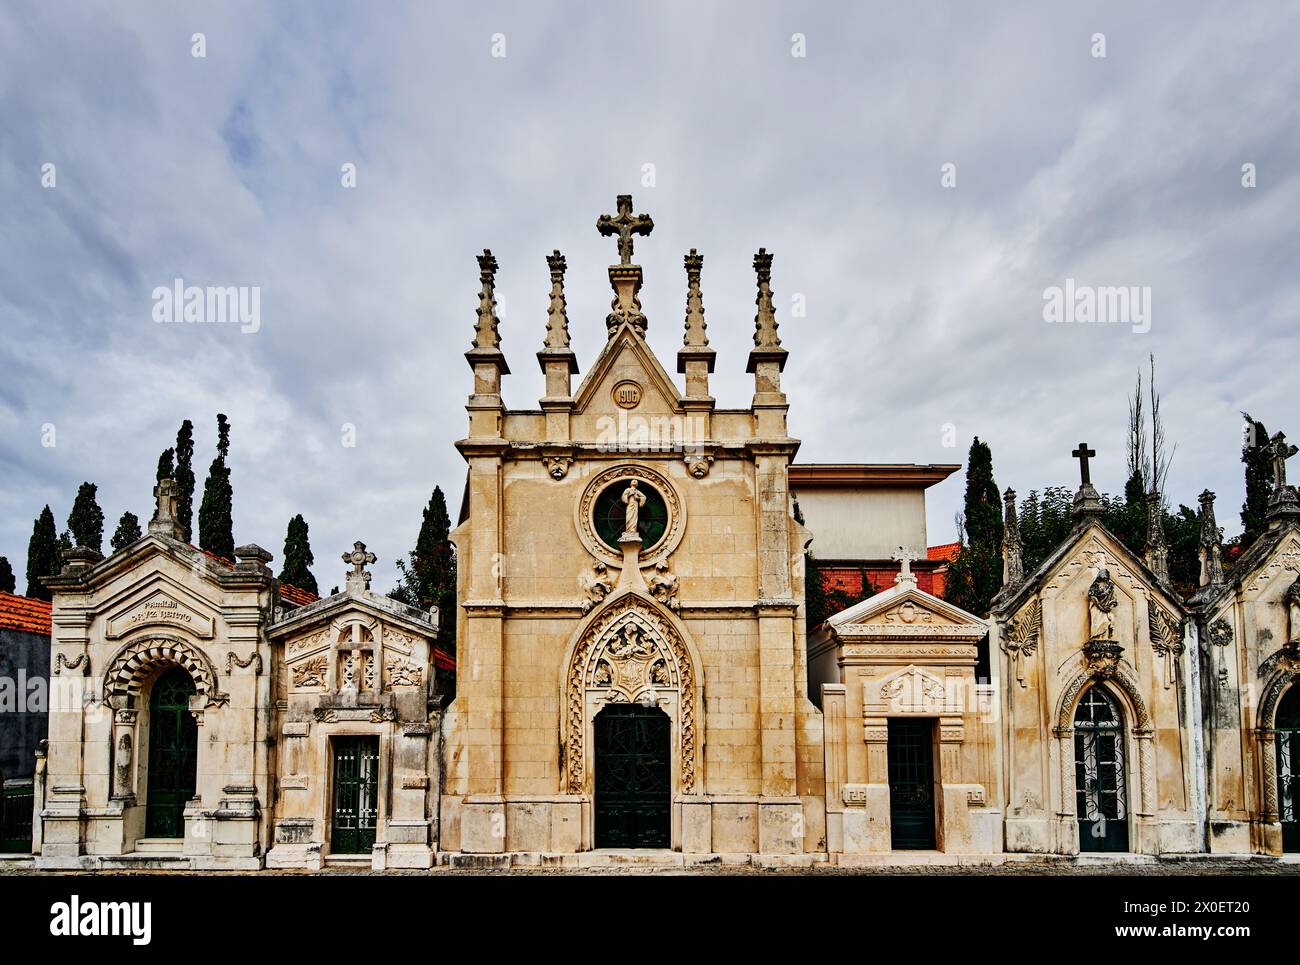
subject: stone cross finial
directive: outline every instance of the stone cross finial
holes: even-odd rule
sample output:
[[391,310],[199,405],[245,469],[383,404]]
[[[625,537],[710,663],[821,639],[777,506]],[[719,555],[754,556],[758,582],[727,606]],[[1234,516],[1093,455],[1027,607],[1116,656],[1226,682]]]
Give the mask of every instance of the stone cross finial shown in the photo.
[[1071,455],[1080,460],[1081,485],[1086,486],[1091,486],[1089,458],[1096,456],[1096,451],[1089,448],[1087,442],[1081,442],[1078,447],[1072,451]]
[[1286,460],[1300,451],[1297,446],[1287,443],[1285,434],[1279,430],[1272,438],[1269,445],[1269,451],[1272,461],[1274,494],[1283,494],[1287,488],[1286,469]]
[[155,512],[148,525],[149,535],[160,535],[175,539],[181,539],[180,525],[177,516],[177,504],[176,481],[171,478],[164,478],[158,482],[154,489],[156,504]]
[[476,257],[480,268],[481,287],[478,316],[472,348],[493,350],[500,348],[499,323],[496,313],[496,303],[494,294],[495,274],[499,265],[489,249],[484,249],[483,255]]
[[352,551],[342,554],[342,560],[350,564],[352,568],[346,575],[348,592],[364,591],[369,589],[371,578],[371,574],[365,570],[365,565],[377,562],[376,554],[367,551],[365,542],[356,541]]
[[758,309],[755,320],[754,346],[761,349],[775,349],[781,346],[773,304],[773,295],[770,283],[771,279],[771,268],[773,256],[761,247],[754,257],[753,265],[756,272],[758,289],[756,303]]
[[570,339],[564,290],[564,277],[566,269],[566,260],[559,250],[554,250],[546,259],[550,271],[551,289],[544,349],[569,349]]
[[703,348],[709,345],[702,301],[701,284],[701,274],[703,257],[697,253],[696,249],[692,248],[684,260],[688,278],[688,291],[683,346],[690,348]]
[[901,563],[900,572],[896,578],[894,583],[901,583],[906,582],[915,583],[916,579],[911,569],[911,563],[920,558],[915,552],[899,546],[897,551],[893,554],[892,559]]
[[1097,454],[1095,450],[1090,449],[1086,442],[1081,442],[1071,455],[1080,460],[1081,483],[1073,504],[1073,515],[1076,523],[1081,523],[1089,518],[1102,515],[1104,511],[1099,495],[1091,482],[1089,459]]
[[597,227],[601,236],[618,235],[618,250],[621,265],[632,265],[633,243],[632,235],[637,234],[648,236],[654,228],[653,220],[648,214],[632,215],[632,195],[617,196],[617,215],[613,216],[606,214],[600,216],[597,221]]

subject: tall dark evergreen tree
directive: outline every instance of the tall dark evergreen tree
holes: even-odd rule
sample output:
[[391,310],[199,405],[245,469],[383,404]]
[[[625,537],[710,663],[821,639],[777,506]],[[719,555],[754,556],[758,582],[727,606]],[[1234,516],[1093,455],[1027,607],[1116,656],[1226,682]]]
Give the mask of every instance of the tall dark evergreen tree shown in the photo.
[[[177,505],[177,516],[181,530],[183,542],[193,542],[193,503],[196,481],[192,466],[194,450],[192,421],[185,419],[178,431],[175,450],[175,460],[174,477],[176,483]],[[224,416],[220,416],[219,420],[224,420]]]
[[113,552],[117,552],[141,538],[142,532],[139,519],[136,515],[128,511],[124,512],[110,541],[110,545]]
[[964,512],[959,524],[961,545],[949,568],[945,592],[947,599],[970,612],[980,615],[987,614],[992,598],[1000,590],[1002,573],[1001,544],[1003,534],[1002,501],[993,473],[991,449],[977,437],[973,440],[968,456]]
[[175,478],[174,448],[169,447],[161,452],[158,462],[156,473],[156,481],[160,482],[164,479]]
[[58,547],[56,572],[60,571],[62,566],[64,554],[75,545],[73,538],[69,530],[65,529],[58,537]]
[[47,504],[34,522],[33,531],[28,547],[26,575],[27,581],[26,596],[47,601],[52,599],[52,593],[40,582],[43,577],[56,574],[60,570],[59,539],[56,529],[54,517],[50,508]]
[[1245,481],[1246,497],[1241,510],[1241,519],[1243,530],[1240,540],[1242,546],[1247,547],[1269,527],[1266,518],[1269,500],[1272,494],[1272,468],[1268,433],[1264,425],[1243,412],[1246,428],[1241,455],[1241,460],[1245,467]]
[[[424,511],[415,549],[409,553],[407,561],[398,560],[400,583],[388,596],[408,605],[423,608],[439,606],[440,621],[437,645],[451,655],[455,654],[456,630],[456,563],[454,547],[449,538],[450,524],[444,493],[436,486]],[[454,679],[440,670],[438,686],[442,692],[454,691]]]
[[314,559],[309,543],[309,527],[303,516],[299,513],[289,521],[284,546],[284,564],[278,580],[315,594],[319,593],[317,583],[310,569]]
[[234,559],[233,521],[233,491],[230,480],[230,472],[226,462],[229,450],[229,424],[225,414],[218,414],[218,431],[217,454],[210,467],[199,512],[199,547],[227,559]]
[[82,482],[68,518],[68,525],[75,545],[87,547],[102,553],[104,521],[104,515],[96,500],[97,486],[88,482]]
[[0,556],[0,592],[13,594],[16,589],[16,582],[14,573],[11,565],[7,557]]

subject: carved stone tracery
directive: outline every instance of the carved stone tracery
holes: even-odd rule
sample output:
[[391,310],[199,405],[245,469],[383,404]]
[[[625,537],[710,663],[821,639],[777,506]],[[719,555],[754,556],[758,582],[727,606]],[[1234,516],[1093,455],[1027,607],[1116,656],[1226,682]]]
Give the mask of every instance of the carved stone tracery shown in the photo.
[[586,786],[587,695],[597,691],[604,702],[659,700],[661,691],[677,691],[678,700],[677,732],[679,736],[680,792],[694,793],[696,782],[696,707],[698,682],[689,649],[673,623],[652,602],[632,593],[615,600],[589,624],[576,646],[566,675],[563,791],[582,794]]

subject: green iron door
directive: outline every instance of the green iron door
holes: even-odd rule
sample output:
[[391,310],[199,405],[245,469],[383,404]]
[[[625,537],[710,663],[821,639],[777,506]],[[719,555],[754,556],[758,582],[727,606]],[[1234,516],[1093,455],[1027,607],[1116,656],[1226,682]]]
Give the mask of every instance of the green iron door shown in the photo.
[[1282,844],[1284,852],[1300,852],[1300,768],[1300,684],[1292,685],[1283,697],[1275,717],[1277,768],[1278,810],[1282,829]]
[[149,749],[146,837],[179,838],[185,836],[184,809],[196,792],[197,723],[189,708],[189,698],[197,691],[187,671],[178,666],[165,671],[153,685],[149,710]]
[[335,737],[333,741],[334,759],[333,807],[331,849],[334,854],[365,854],[371,851],[376,839],[378,787],[378,737]]
[[670,720],[660,709],[633,704],[614,704],[603,709],[595,718],[595,848],[670,848],[670,840]]
[[1124,733],[1122,716],[1112,697],[1099,686],[1092,686],[1081,699],[1074,717],[1077,819],[1079,824],[1080,850],[1086,852],[1125,852],[1129,850]]
[[888,764],[891,816],[891,848],[932,850],[936,847],[932,740],[933,722],[929,719],[890,718],[888,722]]

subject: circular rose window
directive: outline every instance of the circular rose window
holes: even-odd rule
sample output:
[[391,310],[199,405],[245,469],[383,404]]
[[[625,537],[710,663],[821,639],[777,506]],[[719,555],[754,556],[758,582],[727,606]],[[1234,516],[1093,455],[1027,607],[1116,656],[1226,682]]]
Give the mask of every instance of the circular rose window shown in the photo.
[[[627,514],[627,504],[623,498],[629,487],[629,480],[622,479],[604,488],[596,498],[593,513],[594,528],[601,541],[613,550],[621,552],[619,538],[624,531]],[[668,510],[662,495],[653,487],[638,479],[635,491],[644,497],[637,511],[637,531],[641,538],[643,551],[651,549],[662,539],[668,524]]]

